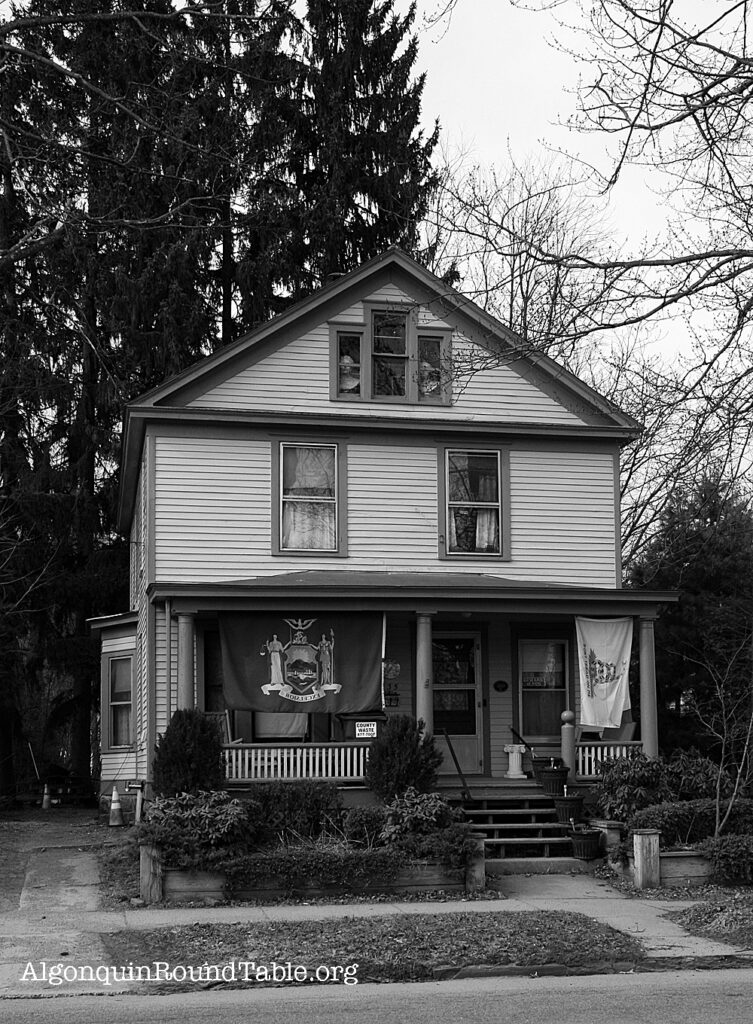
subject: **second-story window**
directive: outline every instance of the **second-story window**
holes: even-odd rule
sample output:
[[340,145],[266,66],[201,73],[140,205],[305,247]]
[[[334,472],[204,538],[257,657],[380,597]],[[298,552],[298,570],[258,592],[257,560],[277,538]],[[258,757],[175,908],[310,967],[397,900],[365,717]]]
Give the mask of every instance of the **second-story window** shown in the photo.
[[288,551],[337,551],[337,445],[303,445],[282,443],[281,447],[280,470],[280,549]]
[[472,451],[451,449],[446,452],[447,538],[447,554],[501,554],[501,512],[500,457],[497,451]]

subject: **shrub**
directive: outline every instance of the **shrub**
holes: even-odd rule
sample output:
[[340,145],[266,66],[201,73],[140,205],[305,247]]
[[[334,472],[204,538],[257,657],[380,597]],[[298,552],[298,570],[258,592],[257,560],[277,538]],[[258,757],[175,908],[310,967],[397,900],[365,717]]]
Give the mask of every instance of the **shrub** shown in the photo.
[[354,845],[368,847],[374,847],[380,844],[382,831],[386,823],[386,809],[381,806],[362,806],[348,809],[345,813],[343,819],[343,832],[347,840]]
[[338,825],[342,812],[342,800],[336,784],[312,780],[280,781],[256,784],[253,789],[255,806],[250,809],[253,825],[262,832],[268,841],[277,840],[286,843],[293,842],[302,837],[316,838],[332,823]]
[[164,862],[168,867],[193,870],[204,870],[219,866],[229,857],[247,852],[254,839],[254,834],[249,825],[248,809],[242,802],[223,791],[215,791],[158,798],[149,805],[146,820],[137,826],[136,834],[139,842],[152,842],[161,849]]
[[161,796],[171,797],[181,793],[195,793],[223,788],[224,780],[220,731],[215,721],[196,709],[178,709],[173,715],[164,734],[158,738],[153,765],[154,792]]
[[438,769],[442,762],[442,755],[436,748],[434,737],[423,735],[423,722],[405,714],[388,717],[380,733],[371,745],[366,773],[367,784],[386,803],[411,787],[420,792],[427,792],[436,787]]
[[[711,759],[702,755],[696,750],[685,751],[679,750],[674,752],[666,765],[667,782],[674,797],[679,800],[690,800],[702,798],[715,798],[717,794],[717,786],[720,776],[720,767]],[[733,782],[727,772],[723,772],[721,776],[720,796],[725,797],[729,796],[733,788]]]
[[699,845],[699,851],[711,859],[714,880],[724,882],[753,882],[753,835],[728,834],[708,839]]
[[329,843],[320,839],[309,843],[285,846],[236,858],[226,868],[229,880],[233,889],[253,888],[270,879],[278,880],[280,888],[291,892],[306,885],[321,886],[338,886],[347,890],[375,886],[393,877],[405,863],[405,856],[399,851],[383,847],[378,849],[355,849],[341,843]]
[[599,765],[600,780],[595,787],[596,801],[599,811],[604,817],[626,821],[638,810],[664,801],[672,797],[667,778],[666,766],[662,761],[650,759],[641,755],[636,757],[607,760]]
[[[628,822],[628,829],[656,828],[661,831],[660,844],[663,848],[681,845],[691,845],[714,836],[716,821],[716,800],[708,798],[697,800],[666,802],[644,808],[631,816]],[[753,800],[737,798],[734,803],[725,831],[729,833],[753,834]],[[728,804],[725,800],[721,806],[721,816],[725,813]]]
[[424,794],[410,787],[402,796],[394,799],[386,808],[386,820],[380,838],[387,845],[400,850],[409,859],[432,859],[440,861],[446,866],[459,869],[466,866],[476,846],[476,839],[472,833],[470,824],[462,821],[463,812],[453,808],[438,794]]

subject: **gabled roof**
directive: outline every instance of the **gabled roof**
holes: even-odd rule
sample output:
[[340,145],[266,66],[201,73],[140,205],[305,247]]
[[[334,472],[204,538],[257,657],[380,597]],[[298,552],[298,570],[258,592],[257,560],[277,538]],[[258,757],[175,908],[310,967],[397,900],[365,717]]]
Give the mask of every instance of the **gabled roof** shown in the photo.
[[[609,437],[623,442],[635,436],[641,429],[637,422],[545,354],[523,346],[517,335],[466,297],[443,282],[397,247],[392,247],[355,270],[331,282],[287,310],[136,399],[126,407],[124,419],[120,501],[120,528],[125,528],[130,517],[146,423],[150,421],[259,422],[315,427],[321,424],[321,417],[300,415],[290,418],[282,408],[262,415],[192,406],[188,403],[269,350],[304,332],[308,328],[325,322],[350,301],[354,301],[385,282],[410,282],[411,289],[445,321],[462,323],[478,343],[515,359],[542,384],[569,394],[587,413],[588,419],[580,428],[576,425],[565,430],[546,424],[517,424],[517,430],[524,434],[578,433],[585,437]],[[368,416],[354,407],[347,420],[354,426],[368,422]],[[505,422],[504,432],[515,434],[516,423]],[[400,417],[393,417],[394,428],[405,427]],[[411,430],[421,429],[421,421],[411,420]],[[434,432],[438,426],[436,420],[430,426]],[[461,432],[468,425],[457,424]]]
[[354,270],[329,283],[272,319],[240,337],[234,342],[197,362],[132,402],[128,407],[151,408],[166,405],[183,405],[186,394],[191,394],[204,379],[215,377],[220,368],[237,364],[249,351],[275,335],[307,318],[309,314],[359,288],[380,272],[392,268],[398,268],[423,286],[429,294],[429,298],[439,304],[445,314],[455,312],[476,323],[482,330],[487,344],[500,344],[535,365],[619,425],[633,429],[641,429],[639,424],[561,365],[538,350],[523,347],[520,337],[468,298],[442,281],[396,246],[392,246],[383,253]]

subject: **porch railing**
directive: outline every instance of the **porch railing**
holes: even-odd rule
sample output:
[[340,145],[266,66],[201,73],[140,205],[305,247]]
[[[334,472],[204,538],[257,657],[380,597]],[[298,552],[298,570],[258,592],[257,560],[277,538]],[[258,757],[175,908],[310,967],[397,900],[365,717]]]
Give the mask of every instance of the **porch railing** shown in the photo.
[[249,744],[237,743],[223,745],[226,780],[232,782],[271,780],[319,779],[346,782],[363,782],[370,744],[369,740],[334,743],[259,743]]
[[639,755],[643,747],[642,741],[638,740],[629,741],[593,741],[576,743],[576,776],[580,778],[597,778],[597,764],[604,760],[619,758],[625,758]]

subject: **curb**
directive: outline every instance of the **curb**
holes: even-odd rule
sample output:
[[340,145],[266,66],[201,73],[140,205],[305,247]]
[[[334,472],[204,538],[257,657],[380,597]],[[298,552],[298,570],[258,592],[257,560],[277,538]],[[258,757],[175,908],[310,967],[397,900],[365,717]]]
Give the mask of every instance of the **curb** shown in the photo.
[[711,970],[748,968],[753,967],[753,954],[741,954],[676,957],[650,957],[640,961],[590,962],[574,965],[551,963],[535,965],[506,964],[500,965],[471,965],[460,967],[449,965],[434,968],[432,974],[433,980],[457,980],[477,978],[510,977],[527,977],[531,978],[640,973],[658,973],[675,970]]

